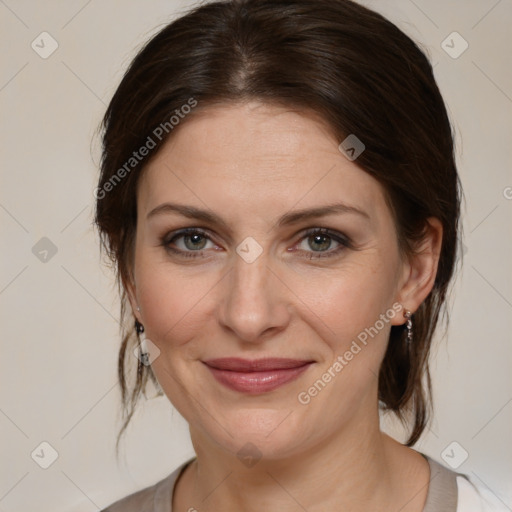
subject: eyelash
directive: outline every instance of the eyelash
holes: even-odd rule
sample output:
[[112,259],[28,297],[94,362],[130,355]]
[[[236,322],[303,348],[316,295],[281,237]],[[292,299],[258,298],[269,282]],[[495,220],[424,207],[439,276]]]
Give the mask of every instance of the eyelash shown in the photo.
[[[342,234],[332,231],[327,228],[312,228],[304,232],[299,242],[312,236],[317,235],[327,236],[340,244],[338,248],[327,252],[301,251],[310,253],[312,256],[304,256],[305,259],[320,259],[338,256],[344,249],[352,247],[348,238]],[[200,228],[185,228],[185,229],[168,234],[161,239],[161,244],[166,250],[185,258],[194,258],[201,257],[206,250],[190,251],[185,251],[173,248],[170,244],[174,242],[181,237],[195,235],[200,235],[213,242],[207,232]]]

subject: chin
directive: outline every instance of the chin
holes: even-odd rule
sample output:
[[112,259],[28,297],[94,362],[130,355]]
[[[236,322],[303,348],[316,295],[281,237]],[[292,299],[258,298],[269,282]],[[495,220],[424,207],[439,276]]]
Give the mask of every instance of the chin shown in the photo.
[[284,459],[303,451],[306,443],[312,436],[305,431],[303,418],[298,418],[298,414],[290,409],[254,409],[240,409],[224,416],[222,425],[226,425],[226,432],[221,428],[215,428],[210,434],[221,447],[230,453],[235,454],[243,462],[244,458],[250,459],[277,460]]

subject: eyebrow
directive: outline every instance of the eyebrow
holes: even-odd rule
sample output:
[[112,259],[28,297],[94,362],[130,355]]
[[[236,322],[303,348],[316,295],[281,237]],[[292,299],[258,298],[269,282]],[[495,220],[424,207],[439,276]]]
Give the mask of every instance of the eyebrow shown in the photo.
[[[309,209],[296,210],[285,214],[278,219],[277,226],[282,226],[296,224],[303,221],[334,214],[356,214],[370,220],[370,216],[364,211],[356,207],[341,203],[336,203]],[[159,215],[165,214],[178,213],[188,218],[195,219],[221,226],[226,229],[229,228],[226,222],[218,215],[210,211],[187,205],[166,202],[156,207],[147,214],[146,219]]]

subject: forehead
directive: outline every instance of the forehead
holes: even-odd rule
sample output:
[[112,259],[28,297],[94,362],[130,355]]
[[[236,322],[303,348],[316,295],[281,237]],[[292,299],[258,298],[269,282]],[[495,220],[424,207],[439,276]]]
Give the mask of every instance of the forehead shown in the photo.
[[379,209],[386,208],[381,186],[376,180],[344,156],[338,149],[339,142],[324,121],[314,114],[296,111],[284,107],[256,102],[212,106],[196,112],[177,129],[146,168],[140,184],[140,206],[147,210],[162,202],[182,199],[202,207],[201,200],[211,208],[219,207],[224,211],[240,209],[267,214],[271,211],[279,211],[295,206],[305,208],[343,201],[366,210],[369,214],[378,215]]

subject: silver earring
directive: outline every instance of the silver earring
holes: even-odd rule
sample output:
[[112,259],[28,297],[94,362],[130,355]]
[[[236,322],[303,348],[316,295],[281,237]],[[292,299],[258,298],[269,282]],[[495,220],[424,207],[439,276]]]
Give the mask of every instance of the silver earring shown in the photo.
[[144,333],[144,326],[137,320],[135,320],[135,328],[137,333],[140,334]]
[[138,355],[139,362],[138,367],[138,371],[141,372],[143,366],[149,366],[151,363],[150,359],[150,355],[147,348],[146,339],[144,332],[145,332],[144,326],[137,320],[135,320],[135,327],[137,335],[140,340],[139,349],[139,357]]
[[404,315],[404,316],[407,320],[406,324],[407,334],[407,342],[410,346],[411,342],[412,344],[413,334],[412,318],[412,314],[409,310],[405,310]]

